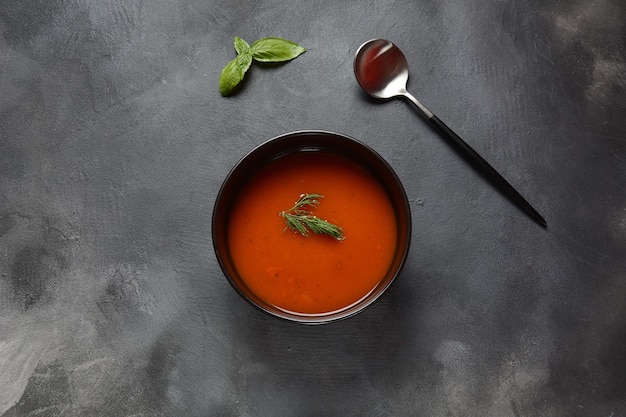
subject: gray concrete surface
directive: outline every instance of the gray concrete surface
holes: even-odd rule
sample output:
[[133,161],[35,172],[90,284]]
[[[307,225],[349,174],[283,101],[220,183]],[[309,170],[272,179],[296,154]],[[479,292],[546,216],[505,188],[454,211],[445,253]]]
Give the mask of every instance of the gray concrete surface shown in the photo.
[[[553,416],[626,417],[626,3],[617,0],[436,2],[426,1],[278,1],[4,0],[0,2],[0,414],[4,416]],[[266,316],[240,299],[226,281],[214,256],[211,240],[211,213],[217,190],[232,165],[254,146],[274,136],[299,129],[326,129],[348,134],[374,147],[391,163],[405,185],[412,204],[414,227],[410,257],[400,279],[382,299],[357,317],[322,327],[299,326]],[[352,57],[361,43],[376,36],[390,39],[404,49],[411,68],[409,90],[497,168],[547,218],[548,229],[541,229],[472,171],[405,102],[373,103],[359,89],[352,72]],[[242,91],[231,99],[219,96],[218,80],[222,67],[235,56],[232,44],[235,34],[251,42],[263,36],[281,36],[306,46],[307,53],[283,66],[252,66]]]

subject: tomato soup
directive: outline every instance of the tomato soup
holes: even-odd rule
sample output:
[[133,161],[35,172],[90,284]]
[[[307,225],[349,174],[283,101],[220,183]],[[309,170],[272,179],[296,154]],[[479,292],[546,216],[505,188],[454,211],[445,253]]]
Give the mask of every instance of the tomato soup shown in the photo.
[[[295,153],[278,158],[265,166],[248,181],[236,198],[228,222],[228,249],[238,274],[250,291],[270,305],[287,312],[298,314],[323,314],[341,310],[354,304],[372,292],[387,274],[396,251],[398,228],[392,204],[382,185],[365,169],[348,159],[326,152],[313,151]],[[284,218],[278,214],[289,209],[305,193],[324,195],[317,206],[307,208],[316,216],[342,228],[345,238],[339,241],[328,235],[316,235],[312,233],[305,237],[287,228]]]

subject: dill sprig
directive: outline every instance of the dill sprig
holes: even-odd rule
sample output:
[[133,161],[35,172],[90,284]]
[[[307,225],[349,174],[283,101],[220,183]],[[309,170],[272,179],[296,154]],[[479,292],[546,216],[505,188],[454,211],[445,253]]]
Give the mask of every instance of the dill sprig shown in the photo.
[[321,198],[325,197],[320,194],[301,194],[299,199],[291,209],[279,213],[279,215],[285,219],[286,227],[306,237],[311,231],[315,234],[326,234],[338,240],[344,240],[343,230],[338,226],[328,222],[313,215],[308,208],[316,208],[319,204]]

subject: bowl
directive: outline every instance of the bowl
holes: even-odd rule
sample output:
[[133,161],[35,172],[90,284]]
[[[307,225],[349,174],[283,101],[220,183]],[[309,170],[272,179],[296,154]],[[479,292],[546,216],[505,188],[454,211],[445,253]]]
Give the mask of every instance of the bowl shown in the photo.
[[408,254],[412,228],[410,207],[402,183],[390,165],[371,147],[349,136],[327,131],[307,130],[283,134],[267,141],[253,149],[238,162],[226,177],[217,195],[212,218],[212,236],[216,257],[224,274],[234,289],[247,301],[259,309],[276,317],[303,324],[323,324],[346,318],[361,312],[382,296],[400,273]]

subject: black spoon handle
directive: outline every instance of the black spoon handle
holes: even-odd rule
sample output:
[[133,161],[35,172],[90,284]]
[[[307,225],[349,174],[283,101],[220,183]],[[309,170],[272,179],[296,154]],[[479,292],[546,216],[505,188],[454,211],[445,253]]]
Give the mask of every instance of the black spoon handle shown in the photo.
[[482,174],[488,179],[519,207],[523,210],[533,219],[544,228],[547,227],[546,221],[493,167],[470,146],[448,127],[436,116],[433,115],[427,118],[428,122],[469,162]]

